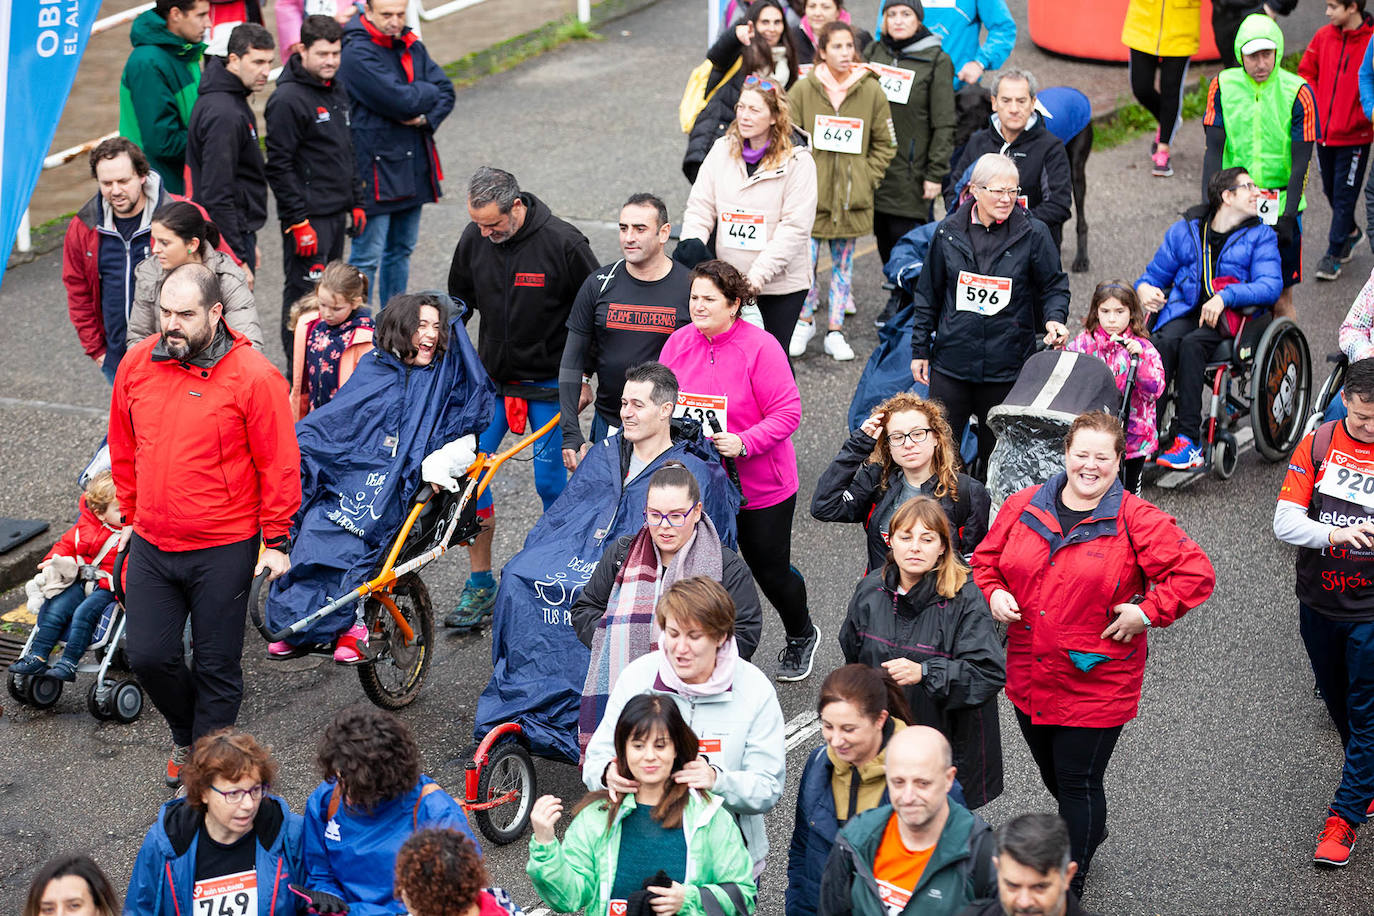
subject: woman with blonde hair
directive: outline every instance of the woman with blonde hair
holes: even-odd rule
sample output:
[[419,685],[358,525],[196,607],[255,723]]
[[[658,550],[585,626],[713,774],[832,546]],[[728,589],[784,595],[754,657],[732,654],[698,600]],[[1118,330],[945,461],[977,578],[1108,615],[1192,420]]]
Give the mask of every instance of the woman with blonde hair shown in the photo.
[[941,404],[905,391],[887,399],[850,436],[817,483],[811,506],[812,516],[821,521],[863,523],[867,532],[867,570],[880,569],[888,554],[889,522],[897,508],[913,497],[924,495],[937,499],[948,518],[957,552],[969,557],[988,530],[990,501],[983,484],[959,471],[959,450]]
[[949,738],[968,808],[976,808],[996,798],[1002,791],[1002,761],[997,696],[1006,680],[1005,655],[985,600],[953,542],[944,508],[933,498],[918,496],[903,503],[890,520],[891,546],[885,566],[869,573],[857,586],[838,636],[845,661],[884,669],[902,687],[913,716],[910,724],[933,726]]

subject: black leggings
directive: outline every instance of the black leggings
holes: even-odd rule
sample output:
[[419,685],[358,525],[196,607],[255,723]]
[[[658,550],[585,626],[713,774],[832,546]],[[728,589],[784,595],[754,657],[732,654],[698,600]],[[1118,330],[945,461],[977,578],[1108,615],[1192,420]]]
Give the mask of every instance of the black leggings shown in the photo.
[[1079,875],[1086,874],[1095,850],[1105,836],[1107,811],[1104,784],[1105,772],[1123,727],[1099,728],[1032,724],[1029,715],[1015,708],[1018,723],[1041,774],[1043,783],[1057,801],[1059,814],[1066,822],[1070,837],[1072,858],[1079,864]]
[[[1130,83],[1135,97],[1155,118],[1160,126],[1160,142],[1169,144],[1180,121],[1184,85],[1190,59],[1186,57],[1159,57],[1131,48],[1129,64]],[[1155,88],[1157,72],[1159,79],[1159,89]]]
[[964,429],[970,418],[976,416],[979,422],[977,427],[978,457],[974,467],[969,469],[970,476],[985,479],[987,462],[996,443],[996,437],[986,418],[991,408],[1001,404],[1013,386],[1014,382],[998,383],[976,383],[959,380],[932,368],[930,372],[929,397],[943,404],[957,446],[962,443]]
[[804,577],[789,563],[796,493],[780,503],[764,508],[740,510],[737,516],[737,530],[740,552],[750,569],[760,589],[779,614],[788,637],[801,637],[811,634],[812,624],[808,609]]
[[[247,594],[258,552],[258,537],[222,546],[177,552],[162,551],[136,534],[132,538],[127,566],[127,653],[131,667],[151,699],[167,721],[176,745],[188,746],[204,734],[235,724],[243,693],[242,658]],[[183,632],[189,615],[194,648],[191,670],[184,663]]]
[[801,312],[808,290],[804,289],[791,293],[756,296],[756,303],[762,316],[765,330],[779,341],[785,354],[788,349],[792,334]]

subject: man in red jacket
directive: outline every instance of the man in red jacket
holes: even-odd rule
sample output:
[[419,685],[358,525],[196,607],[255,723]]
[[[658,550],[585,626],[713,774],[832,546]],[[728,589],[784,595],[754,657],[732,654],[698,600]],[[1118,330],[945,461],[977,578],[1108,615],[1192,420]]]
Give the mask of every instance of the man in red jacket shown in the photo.
[[1328,0],[1324,8],[1329,24],[1316,31],[1299,64],[1299,74],[1313,87],[1322,131],[1316,149],[1325,194],[1333,210],[1327,250],[1314,272],[1319,280],[1336,280],[1363,234],[1355,222],[1355,208],[1363,183],[1374,131],[1362,108],[1357,74],[1374,30],[1374,18],[1364,11],[1365,0]]
[[[268,570],[274,579],[289,569],[290,528],[301,501],[299,453],[284,378],[244,337],[223,324],[217,277],[201,264],[192,263],[170,272],[161,291],[161,334],[138,343],[127,353],[114,382],[108,437],[111,463],[130,547],[126,581],[128,655],[131,666],[171,729],[174,746],[165,781],[175,787],[194,740],[216,729],[234,725],[242,697],[242,655],[246,588],[255,572]],[[195,648],[190,671],[183,660],[182,635],[188,616]],[[266,549],[257,557],[260,538]]]

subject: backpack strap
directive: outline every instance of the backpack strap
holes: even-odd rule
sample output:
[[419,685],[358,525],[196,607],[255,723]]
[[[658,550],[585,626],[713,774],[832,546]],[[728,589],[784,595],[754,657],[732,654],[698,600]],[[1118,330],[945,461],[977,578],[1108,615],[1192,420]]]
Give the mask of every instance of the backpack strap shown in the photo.
[[[1313,468],[1313,493],[1315,498],[1316,488],[1316,481],[1327,459],[1333,439],[1336,426],[1341,420],[1333,420],[1321,423],[1313,434],[1310,452],[1311,463]],[[1309,518],[1315,518],[1316,503],[1314,498],[1309,504],[1307,514]]]
[[412,816],[412,832],[418,831],[418,817],[423,800],[429,795],[440,790],[440,786],[435,782],[425,783],[421,788],[420,793],[415,804]]

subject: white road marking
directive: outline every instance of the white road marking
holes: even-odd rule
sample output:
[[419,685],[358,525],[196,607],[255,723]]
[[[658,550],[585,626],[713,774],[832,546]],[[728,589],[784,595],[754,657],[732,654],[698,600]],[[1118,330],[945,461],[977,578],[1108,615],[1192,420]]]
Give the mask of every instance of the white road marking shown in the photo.
[[820,731],[820,724],[817,715],[813,710],[796,715],[785,724],[785,749],[787,754],[806,743]]
[[[1154,486],[1166,489],[1184,489],[1194,484],[1207,474],[1201,472],[1193,471],[1170,471],[1163,474],[1154,481]],[[1238,447],[1238,457],[1253,450],[1253,430],[1248,424],[1241,427],[1235,434]]]
[[21,399],[6,397],[0,397],[0,408],[7,407],[11,408],[43,410],[104,419],[108,417],[108,409],[96,408],[36,400]]

